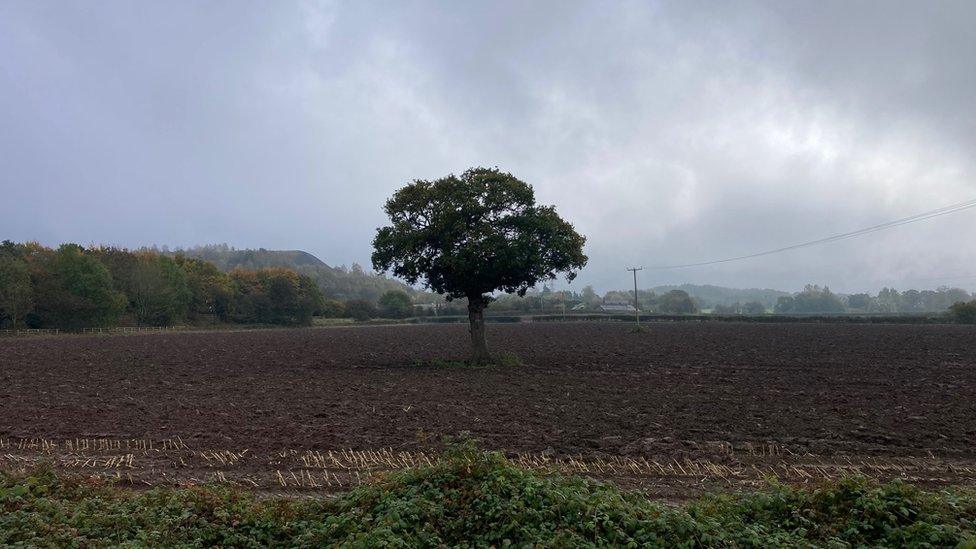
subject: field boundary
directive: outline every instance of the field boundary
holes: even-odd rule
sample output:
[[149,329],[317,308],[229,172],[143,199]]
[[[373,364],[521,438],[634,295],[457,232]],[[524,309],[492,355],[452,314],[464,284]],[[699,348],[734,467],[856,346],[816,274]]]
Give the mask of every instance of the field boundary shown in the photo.
[[[74,329],[55,328],[39,329],[0,329],[0,337],[66,335],[166,333],[184,331],[209,331],[216,332],[229,331],[276,330],[289,329],[413,325],[468,324],[468,317],[464,315],[446,315],[434,317],[411,317],[403,319],[374,319],[363,321],[317,317],[320,321],[307,326],[285,326],[260,324],[218,325],[128,326],[78,328]],[[761,315],[724,315],[704,314],[682,315],[643,314],[638,318],[644,323],[687,322],[730,322],[753,323],[872,324],[913,324],[922,325],[959,324],[945,315],[920,314],[916,315],[852,314],[824,315],[769,314]],[[590,313],[515,315],[500,314],[486,314],[485,321],[489,323],[534,323],[601,322],[627,323],[635,321],[634,315]]]
[[[132,487],[179,486],[202,484],[222,484],[269,492],[336,493],[368,483],[378,475],[433,465],[445,459],[437,450],[380,448],[370,449],[286,449],[261,454],[246,448],[192,448],[179,436],[163,439],[131,439],[85,438],[64,439],[32,438],[0,439],[0,470],[19,473],[42,467],[115,481]],[[882,481],[898,479],[930,487],[976,485],[976,462],[929,457],[865,457],[798,454],[776,444],[751,445],[717,441],[697,444],[703,452],[703,457],[549,455],[545,453],[512,453],[507,456],[514,465],[547,475],[575,475],[616,484],[624,488],[645,489],[662,497],[683,498],[713,490],[751,490],[775,482],[798,485],[826,482],[856,475]]]
[[17,336],[50,335],[56,335],[63,332],[62,330],[58,329],[2,329],[0,332],[0,336],[6,336],[10,337]]

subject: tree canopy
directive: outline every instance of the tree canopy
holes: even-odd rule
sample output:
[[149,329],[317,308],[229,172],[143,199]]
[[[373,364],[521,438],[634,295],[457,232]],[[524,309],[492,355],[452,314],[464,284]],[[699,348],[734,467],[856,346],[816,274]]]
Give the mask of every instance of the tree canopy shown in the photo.
[[453,174],[433,181],[417,180],[399,190],[386,203],[384,209],[392,224],[378,229],[374,242],[373,265],[377,271],[390,271],[411,284],[421,283],[426,287],[451,299],[467,298],[476,362],[488,358],[483,336],[483,311],[495,292],[515,293],[521,296],[538,283],[556,278],[562,272],[570,282],[588,261],[582,250],[586,239],[557,214],[554,207],[537,205],[532,187],[508,173],[489,168],[473,168],[458,176]]
[[383,316],[390,318],[404,318],[409,316],[413,311],[413,306],[409,295],[403,291],[395,290],[390,290],[383,294],[379,300],[379,307]]
[[657,307],[660,312],[671,314],[690,314],[698,312],[698,307],[694,299],[690,297],[688,293],[682,290],[672,290],[659,297]]
[[571,282],[587,260],[582,250],[585,239],[575,231],[572,225],[560,218],[552,206],[536,206],[533,188],[511,175],[495,169],[474,168],[458,176],[452,175],[433,181],[418,180],[396,192],[386,203],[385,211],[393,224],[379,229],[374,240],[373,264],[375,269],[392,272],[412,284],[419,282],[436,292],[455,298],[477,298],[499,291],[522,294],[540,282],[554,278],[562,271]]

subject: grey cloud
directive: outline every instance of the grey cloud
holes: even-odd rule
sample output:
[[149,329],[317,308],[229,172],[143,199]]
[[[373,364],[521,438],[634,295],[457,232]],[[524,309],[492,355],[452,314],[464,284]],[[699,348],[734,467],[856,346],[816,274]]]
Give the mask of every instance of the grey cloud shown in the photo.
[[[542,201],[554,204],[588,236],[589,266],[573,286],[626,287],[627,264],[659,265],[725,257],[827,236],[974,197],[976,168],[970,154],[976,144],[976,39],[966,27],[976,13],[972,2],[787,2],[183,3],[8,2],[0,5],[0,189],[0,236],[23,240],[182,245],[225,241],[234,245],[305,249],[332,263],[367,262],[373,229],[383,222],[380,204],[394,189],[412,179],[436,177],[474,165],[497,165],[534,184]],[[683,282],[796,288],[809,281],[853,291],[915,279],[974,274],[973,213],[962,213],[855,240],[746,262],[682,271],[645,271],[646,284]]]

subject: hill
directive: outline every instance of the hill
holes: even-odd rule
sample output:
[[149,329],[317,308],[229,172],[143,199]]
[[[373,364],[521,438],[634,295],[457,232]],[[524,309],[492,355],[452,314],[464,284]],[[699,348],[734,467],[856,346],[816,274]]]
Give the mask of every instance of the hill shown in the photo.
[[328,299],[350,300],[355,299],[366,299],[374,302],[385,292],[391,290],[401,290],[413,295],[419,292],[400,282],[377,274],[366,272],[358,265],[354,264],[352,268],[330,266],[312,254],[298,250],[237,249],[224,244],[199,246],[169,251],[164,249],[161,253],[172,255],[182,253],[188,257],[198,258],[212,263],[220,270],[228,272],[236,268],[255,269],[274,267],[288,268],[312,278]]
[[276,267],[295,269],[302,267],[330,267],[326,263],[310,253],[298,250],[289,250],[245,249],[240,250],[224,245],[199,246],[187,249],[176,250],[190,257],[202,259],[213,264],[223,271],[228,272],[236,268],[253,269]]

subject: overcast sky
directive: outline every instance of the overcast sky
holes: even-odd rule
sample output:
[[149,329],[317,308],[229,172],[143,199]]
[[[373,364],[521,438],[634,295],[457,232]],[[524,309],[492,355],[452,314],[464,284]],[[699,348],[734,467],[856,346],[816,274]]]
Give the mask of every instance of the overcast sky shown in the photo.
[[[586,236],[590,264],[571,287],[626,288],[631,282],[625,267],[695,262],[755,252],[857,229],[976,197],[976,1],[954,2],[568,2],[141,2],[0,1],[0,238],[91,244],[187,246],[208,243],[309,251],[330,264],[368,263],[374,229],[383,223],[382,202],[410,180],[435,178],[473,166],[497,166],[534,185],[539,201],[552,204]],[[976,287],[976,209],[846,241],[737,263],[676,271],[644,270],[641,286],[686,282],[795,290],[812,281],[842,291],[953,285]]]

